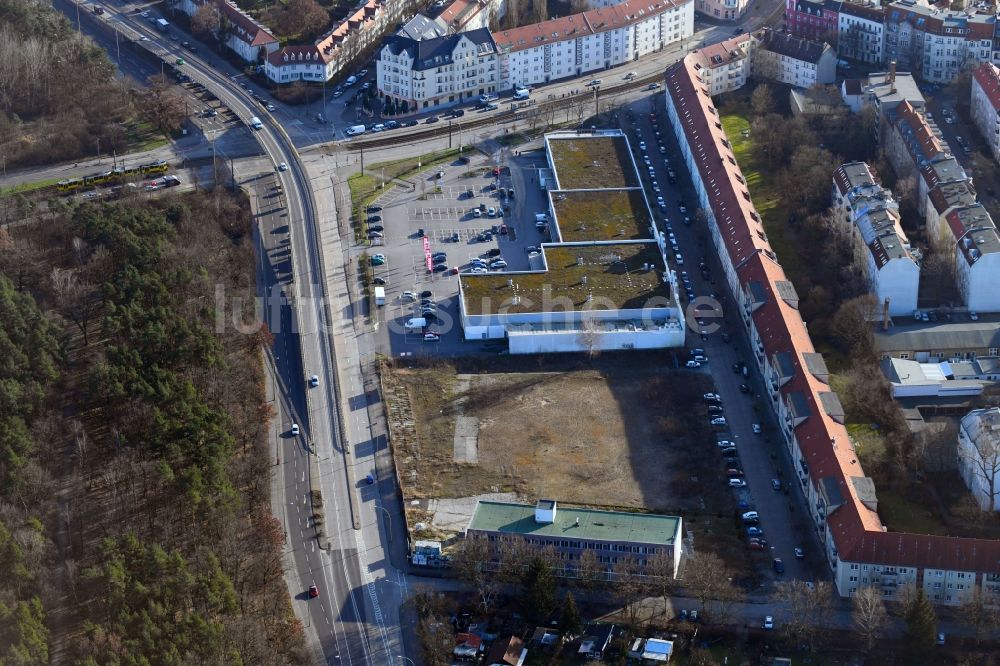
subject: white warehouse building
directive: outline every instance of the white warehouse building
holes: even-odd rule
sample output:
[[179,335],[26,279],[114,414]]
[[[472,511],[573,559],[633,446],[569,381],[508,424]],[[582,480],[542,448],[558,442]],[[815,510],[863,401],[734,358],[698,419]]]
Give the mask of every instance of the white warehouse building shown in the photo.
[[684,314],[677,296],[676,276],[667,266],[665,238],[655,230],[652,214],[641,185],[626,136],[619,130],[595,130],[584,132],[557,132],[545,136],[547,161],[554,180],[547,189],[548,210],[536,213],[536,226],[548,237],[537,254],[528,258],[538,270],[481,274],[463,273],[460,277],[460,316],[466,340],[508,338],[510,353],[584,352],[679,347],[685,343]]
[[917,309],[920,269],[907,237],[900,224],[899,207],[889,191],[877,184],[867,164],[859,161],[843,165],[834,172],[832,205],[840,222],[851,225],[855,242],[855,257],[858,264],[864,265],[871,292],[876,296],[880,304],[888,302],[889,315],[903,315]]

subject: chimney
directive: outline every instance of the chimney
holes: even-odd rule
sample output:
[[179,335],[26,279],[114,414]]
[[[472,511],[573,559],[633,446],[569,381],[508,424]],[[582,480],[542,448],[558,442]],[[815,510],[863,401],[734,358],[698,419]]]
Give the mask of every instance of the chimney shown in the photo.
[[895,85],[896,72],[897,62],[894,60],[890,60],[889,67],[889,72],[888,79],[891,84]]
[[885,298],[883,305],[883,310],[882,327],[883,331],[888,330],[889,326],[889,298]]
[[535,522],[539,524],[554,524],[557,508],[555,500],[540,499],[536,502],[535,513]]

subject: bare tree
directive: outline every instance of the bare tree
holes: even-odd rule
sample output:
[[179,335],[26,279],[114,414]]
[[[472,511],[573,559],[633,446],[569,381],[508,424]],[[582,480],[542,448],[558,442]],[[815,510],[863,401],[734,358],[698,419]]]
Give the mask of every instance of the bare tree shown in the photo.
[[752,111],[755,116],[763,116],[773,112],[775,107],[775,102],[773,93],[771,87],[765,83],[760,83],[755,87],[751,96],[751,105]]
[[852,615],[853,623],[858,632],[865,642],[867,652],[871,650],[887,625],[888,617],[885,605],[879,590],[871,586],[864,586],[858,590],[852,598]]
[[964,470],[963,477],[966,473],[972,478],[966,478],[971,489],[974,485],[973,480],[981,481],[987,493],[987,506],[983,509],[992,512],[996,510],[997,484],[997,477],[1000,472],[1000,438],[984,432],[978,438],[967,445],[961,443],[958,447],[958,457]]
[[210,3],[205,3],[200,6],[191,18],[191,27],[193,34],[201,38],[218,35],[221,25],[221,14],[217,5]]
[[161,75],[155,75],[149,78],[150,85],[141,91],[137,92],[140,107],[146,115],[148,119],[164,132],[171,133],[178,130],[187,114],[187,107],[185,102],[178,94],[173,91],[169,79]]
[[74,323],[81,332],[85,346],[89,344],[89,324],[100,308],[100,301],[93,296],[93,288],[80,280],[77,271],[53,267],[51,274],[51,282],[57,306],[61,314]]
[[990,599],[985,598],[980,587],[976,587],[971,597],[960,607],[959,612],[965,624],[973,629],[977,645],[981,642],[985,635],[994,631],[1000,626],[1000,611]]
[[777,597],[789,607],[789,618],[783,627],[787,637],[796,642],[805,642],[812,650],[818,637],[825,630],[833,610],[832,599],[832,589],[829,583],[825,582],[810,584],[802,581],[780,582],[777,587]]
[[699,602],[702,610],[706,610],[710,601],[716,598],[724,588],[730,586],[730,581],[734,574],[732,570],[723,560],[713,553],[703,552],[698,552],[687,559],[684,563],[682,578],[684,585]]
[[646,572],[651,577],[650,588],[663,599],[663,616],[666,620],[669,610],[670,598],[678,586],[675,577],[674,559],[669,553],[661,551],[655,554],[647,563]]
[[452,558],[453,566],[460,577],[475,588],[479,605],[483,612],[489,615],[492,611],[499,589],[499,584],[495,575],[490,569],[491,551],[489,544],[484,539],[472,538],[466,538],[461,543]]
[[595,552],[591,550],[585,550],[580,557],[577,570],[579,583],[585,587],[590,587],[601,581],[606,580],[606,569],[599,561]]
[[638,627],[639,613],[642,607],[642,601],[649,592],[650,584],[642,569],[634,559],[629,557],[624,557],[613,567],[613,590],[621,601],[626,622],[634,632]]

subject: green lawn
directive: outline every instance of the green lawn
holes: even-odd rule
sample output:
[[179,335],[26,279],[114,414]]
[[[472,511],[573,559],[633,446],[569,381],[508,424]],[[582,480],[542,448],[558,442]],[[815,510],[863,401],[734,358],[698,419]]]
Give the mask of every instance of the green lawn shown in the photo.
[[723,127],[747,183],[749,192],[756,209],[761,216],[770,245],[775,252],[787,275],[793,283],[797,282],[796,277],[803,275],[799,254],[792,246],[794,242],[787,229],[788,213],[780,200],[781,190],[779,184],[774,182],[769,171],[759,163],[754,148],[752,133],[745,137],[743,131],[750,131],[750,123],[745,117],[736,114],[722,115]]
[[902,531],[920,534],[947,535],[948,531],[947,526],[942,523],[934,511],[921,504],[912,501],[893,490],[881,487],[878,491],[878,512],[883,521],[891,531]]
[[22,194],[53,186],[62,179],[57,177],[50,179],[23,183],[4,189],[0,192],[0,196],[10,196],[18,194]]

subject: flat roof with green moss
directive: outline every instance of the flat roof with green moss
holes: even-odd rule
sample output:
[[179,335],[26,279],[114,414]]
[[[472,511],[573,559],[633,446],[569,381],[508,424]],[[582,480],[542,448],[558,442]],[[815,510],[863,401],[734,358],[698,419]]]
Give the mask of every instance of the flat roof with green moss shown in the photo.
[[652,238],[649,229],[652,224],[646,203],[641,190],[596,190],[578,191],[552,191],[550,196],[562,242],[644,240]]
[[548,147],[558,186],[561,190],[584,189],[639,187],[640,183],[630,155],[627,142],[624,136],[590,136],[582,135],[569,137],[555,136],[547,137]]
[[[654,241],[615,244],[555,245],[543,247],[549,271],[514,273],[464,274],[460,277],[467,316],[496,315],[501,308],[506,314],[533,313],[564,310],[575,311],[593,308],[638,309],[651,307],[650,299],[657,297],[656,308],[671,306],[669,286],[662,281],[663,260]],[[650,265],[652,269],[644,270],[644,264]]]
[[478,501],[467,529],[482,531],[548,537],[559,539],[605,542],[621,542],[667,546],[673,546],[681,536],[679,532],[681,521],[679,517],[666,515],[634,513],[567,507],[557,504],[553,523],[539,523],[535,521],[535,507],[531,505],[483,501]]

